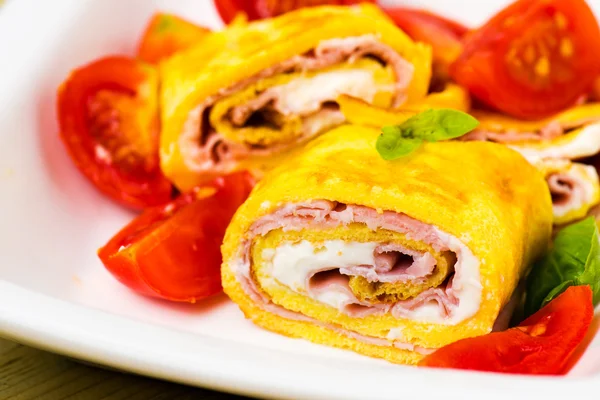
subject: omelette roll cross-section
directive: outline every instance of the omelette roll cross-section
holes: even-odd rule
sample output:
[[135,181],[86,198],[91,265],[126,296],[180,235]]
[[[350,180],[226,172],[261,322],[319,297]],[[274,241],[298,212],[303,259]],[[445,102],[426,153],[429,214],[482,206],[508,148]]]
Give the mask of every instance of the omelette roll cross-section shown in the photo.
[[535,164],[546,178],[547,182],[552,198],[553,204],[554,224],[561,225],[580,219],[586,216],[594,206],[600,202],[600,180],[597,172],[594,166],[577,163],[562,159],[548,159],[539,161]]
[[551,197],[543,175],[514,150],[498,144],[481,142],[430,142],[406,158],[385,162],[374,149],[379,130],[347,124],[322,135],[300,152],[266,175],[234,216],[224,239],[222,275],[224,290],[252,321],[269,330],[386,359],[393,362],[412,364],[437,348],[460,339],[488,333],[531,262],[545,251],[551,235],[552,223]]
[[161,166],[166,175],[183,191],[217,175],[243,169],[251,170],[259,177],[304,144],[322,133],[347,122],[336,99],[343,95],[358,98],[384,109],[399,107],[410,101],[418,101],[426,95],[430,77],[431,51],[427,45],[415,43],[392,23],[376,6],[366,4],[353,7],[314,7],[298,10],[273,19],[237,26],[212,34],[199,46],[177,55],[162,65],[162,105]]

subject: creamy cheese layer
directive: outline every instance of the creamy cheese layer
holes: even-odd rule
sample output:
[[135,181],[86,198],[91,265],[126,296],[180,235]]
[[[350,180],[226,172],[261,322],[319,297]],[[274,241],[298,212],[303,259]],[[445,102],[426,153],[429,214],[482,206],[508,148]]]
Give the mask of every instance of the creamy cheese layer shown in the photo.
[[[340,240],[329,240],[316,245],[308,241],[304,240],[297,243],[284,243],[274,249],[268,249],[263,252],[263,258],[272,264],[265,267],[274,279],[296,293],[305,294],[324,304],[340,309],[350,303],[356,302],[356,298],[349,293],[336,290],[329,291],[321,290],[314,294],[309,291],[309,278],[317,272],[333,268],[347,268],[355,266],[375,265],[375,249],[381,243],[369,242],[348,242]],[[440,315],[438,304],[423,304],[416,306],[409,314],[407,318],[418,321],[445,324],[455,324],[475,314],[479,308],[482,288],[480,283],[479,262],[468,248],[460,242],[457,255],[456,273],[452,281],[452,291],[458,299],[458,304],[449,317]]]
[[362,99],[369,103],[373,103],[376,95],[383,92],[387,92],[391,94],[394,89],[394,85],[389,83],[380,83],[376,76],[377,70],[358,68],[354,69],[342,69],[319,73],[309,77],[305,76],[297,78],[285,84],[268,89],[277,97],[276,107],[286,115],[293,114],[301,115],[314,113],[319,110],[324,102],[333,101],[338,97],[343,94]]

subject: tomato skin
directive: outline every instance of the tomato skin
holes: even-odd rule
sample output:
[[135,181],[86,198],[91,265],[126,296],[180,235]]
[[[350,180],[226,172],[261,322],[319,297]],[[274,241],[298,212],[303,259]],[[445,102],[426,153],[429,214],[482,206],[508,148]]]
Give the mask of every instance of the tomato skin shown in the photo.
[[146,209],[112,238],[106,245],[99,249],[98,255],[105,266],[120,282],[137,292],[144,295],[179,302],[194,302],[203,298],[219,293],[221,289],[220,267],[222,262],[220,248],[226,229],[237,208],[245,201],[254,184],[254,180],[248,172],[239,172],[234,174],[217,179],[207,186],[183,195],[163,206]]
[[211,32],[208,28],[199,26],[172,14],[158,12],[149,21],[138,47],[137,57],[141,60],[148,63],[156,64],[178,52],[186,49],[198,43]]
[[126,57],[115,56],[103,58],[75,70],[59,88],[57,99],[57,111],[61,138],[71,158],[82,173],[104,194],[122,204],[137,209],[165,203],[171,198],[172,185],[163,175],[159,167],[158,142],[159,127],[158,112],[158,76],[155,68]]
[[588,286],[572,286],[536,313],[525,320],[517,327],[501,332],[461,340],[441,348],[421,361],[420,366],[443,368],[450,368],[508,373],[547,375],[558,375],[566,373],[565,368],[569,358],[583,340],[593,319],[594,309],[592,302],[592,289]]
[[308,6],[331,5],[352,5],[362,3],[375,3],[376,0],[281,0],[214,0],[215,6],[222,19],[225,23],[229,23],[240,13],[245,13],[250,21],[255,20],[273,17],[289,11]]
[[584,0],[519,0],[503,10],[478,29],[467,34],[464,40],[464,51],[449,69],[452,78],[469,89],[475,97],[489,106],[512,116],[525,119],[538,119],[550,116],[575,104],[590,88],[594,79],[600,72],[600,60],[591,49],[600,48],[600,28],[591,10]]
[[458,58],[462,51],[462,45],[461,38],[469,29],[459,23],[425,10],[414,9],[402,7],[384,8],[384,10],[387,14],[395,23],[402,30],[414,40],[430,44],[433,50],[434,72],[435,78],[443,81],[447,80],[449,66]]

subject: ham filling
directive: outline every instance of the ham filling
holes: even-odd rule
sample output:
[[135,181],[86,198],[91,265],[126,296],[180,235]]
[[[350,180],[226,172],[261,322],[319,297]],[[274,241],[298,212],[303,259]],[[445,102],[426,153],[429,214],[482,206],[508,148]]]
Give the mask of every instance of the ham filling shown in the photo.
[[594,202],[594,187],[593,182],[597,181],[598,177],[594,167],[580,165],[581,170],[572,168],[563,172],[552,173],[546,177],[547,182],[552,196],[554,215],[560,217],[566,215],[571,211],[578,210]]
[[436,259],[429,253],[420,253],[406,248],[398,244],[387,244],[385,245],[379,245],[374,251],[374,266],[368,266],[362,265],[345,267],[340,269],[340,273],[351,276],[361,276],[365,278],[370,282],[380,282],[415,281],[430,275],[433,271],[436,265]]
[[542,141],[551,140],[561,136],[572,130],[579,128],[591,123],[597,122],[600,118],[594,117],[568,122],[551,121],[546,125],[535,131],[519,131],[514,129],[504,130],[502,126],[498,126],[493,129],[477,129],[463,136],[460,140],[468,140],[491,141],[499,143],[508,144],[519,142],[532,141]]
[[[315,49],[303,55],[299,55],[268,68],[249,78],[221,90],[216,94],[208,98],[189,113],[180,138],[180,148],[190,169],[201,171],[211,170],[222,172],[230,170],[238,160],[246,158],[250,155],[264,156],[280,152],[297,145],[326,130],[341,124],[346,120],[335,104],[336,98],[320,98],[317,92],[314,97],[319,98],[318,104],[308,103],[304,109],[283,107],[283,92],[276,87],[266,90],[245,104],[234,107],[227,113],[232,125],[241,127],[256,124],[272,124],[268,115],[285,116],[292,111],[304,117],[302,134],[288,142],[265,146],[234,142],[230,141],[211,128],[208,117],[212,106],[218,101],[239,91],[263,79],[281,74],[316,71],[346,62],[350,64],[363,57],[372,57],[391,67],[397,81],[392,89],[394,96],[394,106],[400,106],[406,99],[405,93],[413,74],[413,66],[405,60],[392,48],[382,43],[373,35],[322,41]],[[341,94],[350,94],[340,87]],[[348,86],[348,82],[343,82],[339,83]]]
[[565,205],[573,202],[574,197],[581,192],[581,186],[575,177],[562,173],[556,173],[547,177],[547,181],[552,197],[553,204],[560,206],[565,206]]
[[265,235],[274,230],[297,231],[304,229],[330,229],[351,223],[363,223],[373,230],[384,229],[403,233],[413,240],[426,242],[438,252],[451,251],[456,255],[454,274],[444,286],[427,289],[411,299],[390,304],[372,304],[359,301],[349,289],[348,280],[350,276],[362,276],[371,281],[392,282],[403,280],[417,280],[426,276],[434,270],[436,261],[431,254],[416,252],[397,245],[380,244],[372,246],[372,265],[353,265],[321,267],[317,266],[304,275],[308,296],[321,300],[324,295],[333,296],[340,295],[350,300],[338,304],[339,311],[358,318],[375,314],[391,313],[394,317],[411,319],[417,321],[454,325],[474,315],[479,310],[482,289],[479,273],[479,261],[468,248],[457,238],[441,231],[433,226],[416,220],[406,215],[388,211],[381,213],[368,207],[342,204],[324,200],[319,200],[308,203],[286,205],[256,221],[249,230],[247,239],[241,244],[239,256],[232,268],[245,293],[259,306],[267,311],[288,319],[307,321],[368,343],[385,346],[392,346],[426,353],[430,351],[395,339],[391,331],[387,339],[365,336],[333,324],[323,322],[286,309],[273,303],[259,288],[251,273],[250,249],[255,236]]
[[567,130],[581,126],[581,124],[576,124],[570,128],[568,125],[562,125],[558,122],[554,121],[543,127],[537,131],[531,132],[512,130],[498,131],[479,129],[473,131],[465,135],[460,139],[467,140],[490,141],[504,144],[517,142],[551,140],[564,134]]

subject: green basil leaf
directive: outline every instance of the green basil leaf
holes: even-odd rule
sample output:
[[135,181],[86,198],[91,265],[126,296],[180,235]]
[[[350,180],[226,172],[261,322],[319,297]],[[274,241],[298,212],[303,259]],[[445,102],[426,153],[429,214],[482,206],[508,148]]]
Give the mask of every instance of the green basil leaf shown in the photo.
[[383,133],[378,138],[376,144],[376,148],[378,152],[384,160],[393,160],[409,154],[411,153],[422,145],[423,141],[422,139],[414,138],[407,138],[391,133]]
[[462,136],[477,127],[479,123],[475,118],[468,114],[457,110],[449,109],[429,109],[410,118],[399,126],[403,129],[411,129],[413,137],[418,137],[430,142],[452,139]]
[[527,288],[525,302],[525,315],[530,316],[561,293],[570,286],[588,285],[592,288],[594,304],[600,303],[600,245],[598,228],[593,216],[565,227],[557,234],[552,248],[544,258],[535,263],[527,280]]
[[382,135],[378,138],[376,147],[380,155],[386,160],[392,160],[408,154],[413,151],[425,141],[432,142],[457,138],[467,133],[475,128],[479,123],[477,120],[468,114],[457,110],[449,109],[429,109],[410,118],[401,124],[394,126],[387,126],[382,128]]

